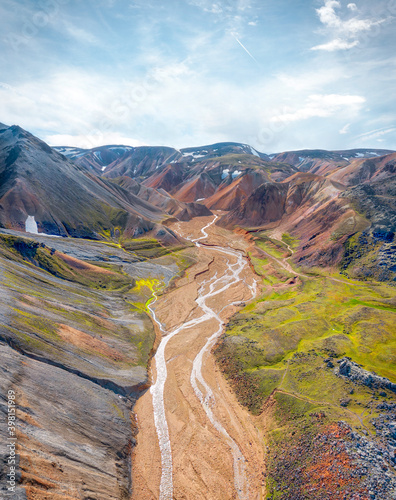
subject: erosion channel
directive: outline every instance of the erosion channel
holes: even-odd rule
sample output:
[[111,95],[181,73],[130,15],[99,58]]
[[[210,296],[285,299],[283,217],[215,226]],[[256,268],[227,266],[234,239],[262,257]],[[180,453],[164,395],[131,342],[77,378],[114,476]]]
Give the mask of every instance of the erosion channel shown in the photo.
[[196,245],[197,261],[178,282],[174,288],[159,297],[151,306],[151,312],[157,331],[157,349],[151,365],[152,387],[139,401],[135,408],[139,430],[133,461],[134,500],[155,499],[165,500],[178,499],[261,499],[265,493],[262,484],[264,457],[262,434],[250,415],[240,405],[215,365],[210,351],[228,319],[243,303],[255,298],[257,285],[255,276],[246,257],[247,242],[239,235],[216,227],[217,216],[196,219],[189,223],[178,222],[171,228]]

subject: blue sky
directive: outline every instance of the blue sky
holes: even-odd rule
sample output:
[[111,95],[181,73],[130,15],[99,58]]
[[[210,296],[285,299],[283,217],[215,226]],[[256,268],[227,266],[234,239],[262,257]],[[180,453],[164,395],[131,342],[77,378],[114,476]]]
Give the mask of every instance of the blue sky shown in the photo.
[[52,145],[71,145],[86,147],[115,143],[134,145],[167,145],[179,148],[228,141],[248,143],[266,153],[305,148],[342,149],[360,147],[396,149],[396,0],[358,0],[354,2],[330,0],[120,0],[2,0],[0,4],[0,121],[7,124],[19,124]]

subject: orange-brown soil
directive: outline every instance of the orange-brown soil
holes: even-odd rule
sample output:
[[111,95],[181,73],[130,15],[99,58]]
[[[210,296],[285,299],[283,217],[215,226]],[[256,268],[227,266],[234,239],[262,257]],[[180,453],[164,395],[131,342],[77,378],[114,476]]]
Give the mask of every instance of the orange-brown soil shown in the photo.
[[[182,330],[170,340],[166,347],[167,377],[164,393],[165,411],[169,429],[173,463],[173,499],[224,500],[238,498],[234,483],[233,459],[230,447],[223,435],[216,430],[208,418],[190,383],[193,361],[208,339],[218,329],[218,323],[214,318],[189,329]],[[246,498],[254,500],[265,498],[264,473],[265,453],[261,417],[254,418],[238,402],[234,394],[217,368],[210,352],[206,352],[203,359],[202,375],[214,394],[213,414],[216,420],[223,426],[239,448],[246,460],[246,474],[249,486]],[[224,274],[228,267],[227,258],[232,265],[235,259],[208,246],[199,246],[197,250],[198,263],[191,267],[174,288],[160,297],[154,307],[157,317],[168,332],[186,321],[202,316],[202,311],[195,302],[200,287],[217,273],[218,277]],[[139,431],[133,455],[133,500],[153,500],[159,498],[159,487],[161,476],[161,459],[153,414],[152,397],[149,390],[136,404],[135,409]],[[255,277],[249,265],[246,265],[241,275],[241,281],[208,300],[207,304],[225,321],[238,309],[230,303],[251,300],[252,293],[245,283],[252,284]],[[245,251],[249,244],[242,236],[213,225],[207,230],[208,238],[199,241],[204,244],[219,245]],[[201,237],[200,229],[213,219],[208,217],[194,220],[188,223],[175,223],[172,229],[189,238]],[[156,379],[155,359],[152,363],[152,379]]]
[[121,353],[104,342],[86,333],[64,324],[60,324],[57,332],[63,340],[70,344],[74,345],[79,348],[89,350],[90,352],[94,351],[96,353],[104,355],[116,361],[126,361],[126,358]]

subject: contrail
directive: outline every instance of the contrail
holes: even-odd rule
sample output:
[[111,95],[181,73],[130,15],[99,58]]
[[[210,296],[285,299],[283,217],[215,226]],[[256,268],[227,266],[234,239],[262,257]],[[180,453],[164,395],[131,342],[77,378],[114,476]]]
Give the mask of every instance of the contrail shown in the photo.
[[257,60],[255,58],[250,52],[242,43],[232,32],[231,34],[233,37],[237,42],[251,58],[258,64],[259,64]]

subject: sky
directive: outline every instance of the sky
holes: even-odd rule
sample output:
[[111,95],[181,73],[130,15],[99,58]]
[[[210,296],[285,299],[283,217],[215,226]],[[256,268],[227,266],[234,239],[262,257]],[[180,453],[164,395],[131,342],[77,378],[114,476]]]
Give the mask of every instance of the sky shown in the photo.
[[396,0],[358,0],[354,3],[340,0],[34,0],[0,0],[0,122],[9,125],[18,124],[52,145],[75,146],[89,148],[107,144],[144,145],[163,145],[181,148],[231,141],[246,143],[265,153],[302,149],[396,148]]

